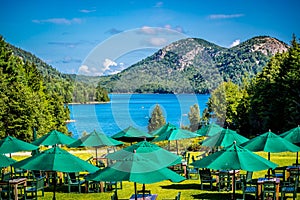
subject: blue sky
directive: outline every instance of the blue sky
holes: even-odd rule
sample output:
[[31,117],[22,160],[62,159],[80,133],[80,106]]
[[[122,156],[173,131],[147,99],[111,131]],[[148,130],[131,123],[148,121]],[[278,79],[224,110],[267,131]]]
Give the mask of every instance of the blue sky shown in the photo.
[[[168,43],[181,37],[194,37],[201,38],[226,48],[255,36],[266,35],[274,37],[289,44],[293,33],[300,38],[300,15],[298,14],[300,5],[299,1],[295,0],[190,0],[183,1],[171,0],[154,1],[150,0],[124,0],[120,1],[112,0],[108,1],[92,0],[74,0],[70,1],[60,0],[30,0],[26,1],[20,0],[0,0],[2,8],[0,14],[0,34],[10,43],[36,55],[63,73],[78,73],[85,70],[86,74],[102,75],[103,71],[97,74],[86,63],[88,58],[97,47],[102,49],[99,54],[106,56],[102,58],[100,68],[109,69],[107,73],[114,73],[140,59],[147,56]],[[148,40],[152,42],[151,46],[128,47],[136,39],[136,35],[130,35],[128,40],[122,36],[135,30],[148,33],[155,27]],[[175,31],[178,37],[171,38],[165,34],[157,36],[158,28]],[[116,51],[125,47],[126,48],[117,55]],[[119,42],[112,43],[112,39]]]

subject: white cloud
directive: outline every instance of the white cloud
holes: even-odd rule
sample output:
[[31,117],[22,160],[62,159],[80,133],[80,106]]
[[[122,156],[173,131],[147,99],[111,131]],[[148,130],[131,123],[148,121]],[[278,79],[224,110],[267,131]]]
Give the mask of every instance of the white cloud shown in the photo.
[[110,69],[110,66],[117,66],[117,63],[107,58],[106,58],[103,63],[104,69],[104,71]]
[[84,13],[89,13],[97,11],[95,9],[91,10],[87,9],[83,9],[79,10],[79,12]]
[[79,68],[79,73],[89,74],[91,71],[90,71],[88,66],[86,65],[81,65]]
[[236,46],[240,44],[240,40],[238,39],[236,40],[229,46],[232,47]]
[[151,45],[156,46],[163,46],[167,44],[167,39],[163,38],[155,37],[154,38],[150,38],[150,41],[149,41]]
[[228,14],[230,15],[222,14],[212,14],[214,15],[209,15],[209,18],[212,19],[222,19],[237,18],[242,17],[245,15],[243,14]]
[[163,2],[159,1],[161,2],[157,2],[154,7],[159,8],[161,8],[163,6]]
[[156,34],[156,29],[158,28],[155,28],[147,26],[143,26],[140,30],[142,33],[149,34]]
[[42,24],[49,23],[56,24],[69,25],[74,24],[78,24],[82,23],[82,19],[78,18],[69,19],[63,18],[49,18],[51,19],[39,20],[32,20],[33,23]]

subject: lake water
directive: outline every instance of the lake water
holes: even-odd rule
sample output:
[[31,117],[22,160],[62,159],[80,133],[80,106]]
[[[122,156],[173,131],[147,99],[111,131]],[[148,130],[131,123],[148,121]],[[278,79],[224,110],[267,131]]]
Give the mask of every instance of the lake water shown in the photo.
[[189,124],[188,115],[191,106],[198,104],[200,108],[200,114],[207,107],[206,104],[210,95],[180,94],[110,94],[111,102],[104,104],[85,104],[69,105],[71,113],[71,119],[76,121],[68,124],[68,128],[75,138],[81,137],[82,133],[85,132],[89,133],[94,130],[103,132],[107,135],[113,135],[121,130],[126,128],[131,125],[141,130],[147,131],[148,120],[156,104],[159,104],[163,111],[166,121],[171,123],[177,126]]

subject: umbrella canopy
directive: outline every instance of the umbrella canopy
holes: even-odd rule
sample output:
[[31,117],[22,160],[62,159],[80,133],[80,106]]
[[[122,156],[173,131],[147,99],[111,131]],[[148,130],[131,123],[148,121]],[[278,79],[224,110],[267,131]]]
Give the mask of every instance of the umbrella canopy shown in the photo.
[[179,128],[169,123],[165,125],[157,130],[158,131],[153,132],[153,135],[157,136],[159,136],[154,139],[153,138],[153,142],[163,141],[166,140],[170,141],[175,140],[179,140],[191,138],[199,137],[199,135],[193,132]]
[[253,153],[247,149],[240,146],[235,143],[233,143],[226,147],[221,150],[201,159],[196,161],[191,164],[192,165],[199,168],[208,168],[218,170],[239,170],[254,171],[258,171],[270,168],[275,168],[277,165],[256,154]]
[[239,135],[237,132],[227,128],[225,129],[224,129],[220,132],[204,140],[202,144],[203,146],[214,147],[225,147],[231,145],[234,141],[239,145],[249,140],[243,136]]
[[54,171],[67,172],[78,172],[85,171],[94,172],[100,169],[91,164],[77,157],[62,149],[57,146],[55,146],[51,148],[33,156],[20,161],[12,165],[15,167],[30,170]]
[[166,150],[153,143],[145,141],[140,141],[142,142],[137,143],[125,148],[113,153],[107,154],[107,158],[114,160],[122,160],[135,152],[135,154],[139,154],[144,158],[152,161],[159,165],[160,168],[182,163],[181,162],[181,157]]
[[[148,159],[145,159],[141,154],[133,153],[125,157],[122,161],[118,161],[114,164],[108,167],[86,176],[86,180],[103,181],[129,181],[134,182],[135,199],[137,199],[136,190],[136,183],[146,184],[159,182],[165,180],[169,180],[173,182],[180,182],[186,179],[166,167],[164,168],[156,163]],[[143,186],[143,192],[145,187]]]
[[166,167],[162,168],[161,166],[154,162],[150,160],[146,159],[140,154],[132,153],[125,157],[122,161],[118,161],[112,165],[108,167],[98,171],[92,174],[87,175],[86,178],[87,180],[104,181],[128,181],[135,182],[143,184],[146,184],[158,182],[165,180],[169,180],[173,182],[180,182],[186,179]]
[[32,142],[32,144],[37,145],[51,146],[60,144],[67,145],[71,143],[75,142],[75,139],[71,137],[66,135],[63,133],[56,130],[53,130],[48,133]]
[[[199,137],[199,135],[193,132],[186,130],[178,128],[175,126],[169,123],[166,124],[160,128],[152,132],[152,135],[159,136],[152,140],[153,142],[164,141],[166,140],[169,141],[175,140],[176,142],[176,146],[177,154],[179,154],[178,149],[178,143],[177,141],[179,140],[191,138]],[[170,142],[169,144],[169,149],[170,147]]]
[[213,123],[206,125],[202,127],[198,130],[197,131],[196,133],[201,136],[206,136],[210,137],[214,135],[215,135],[223,130],[223,128],[217,124]]
[[113,139],[119,140],[125,142],[133,142],[142,141],[146,139],[147,140],[151,140],[155,137],[147,133],[135,128],[131,126],[129,126],[129,127],[123,130],[112,136]]
[[[277,165],[263,158],[236,144],[234,141],[232,144],[226,147],[221,150],[210,155],[200,160],[196,161],[191,164],[192,165],[199,168],[206,168],[220,170],[237,170],[258,171],[270,168],[275,168]],[[235,184],[233,181],[233,199],[235,199]],[[235,178],[232,179],[235,181]]]
[[[300,126],[298,125],[297,127],[290,130],[281,134],[280,137],[281,137],[298,146],[300,146]],[[297,151],[296,160],[296,165],[298,165],[298,153]]]
[[299,147],[288,141],[287,140],[282,138],[274,133],[270,131],[267,132],[252,139],[240,145],[252,151],[257,152],[255,151],[273,152],[283,152],[287,151],[294,152],[298,152],[300,149]]
[[295,144],[300,144],[300,126],[298,125],[297,127],[290,130],[281,134],[280,137],[281,137]]
[[[91,164],[77,157],[62,149],[57,146],[55,146],[51,148],[33,156],[20,161],[12,165],[16,168],[20,168],[23,169],[32,170],[53,171],[58,172],[56,171],[65,172],[79,172],[83,171],[94,172],[100,169]],[[55,200],[56,181],[54,181],[53,200]],[[53,180],[56,180],[55,176]],[[56,177],[56,172],[55,175]]]
[[22,151],[30,151],[38,149],[39,147],[35,145],[25,142],[14,137],[8,136],[7,137],[1,140],[0,141],[0,153],[12,153]]
[[0,168],[3,168],[9,166],[14,163],[16,162],[16,161],[4,155],[0,154]]
[[102,133],[94,131],[89,134],[84,136],[72,143],[67,146],[70,147],[96,147],[113,146],[122,145],[123,143],[114,139],[111,138]]

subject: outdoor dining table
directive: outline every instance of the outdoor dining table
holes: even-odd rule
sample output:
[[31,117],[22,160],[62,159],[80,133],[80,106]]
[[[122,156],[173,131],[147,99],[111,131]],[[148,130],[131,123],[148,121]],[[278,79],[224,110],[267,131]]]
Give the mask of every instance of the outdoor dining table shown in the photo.
[[[27,178],[15,178],[17,179],[12,179],[8,181],[9,186],[12,186],[13,187],[14,195],[14,199],[17,200],[18,200],[18,187],[19,185],[23,185],[24,189],[26,187],[27,183]],[[0,185],[7,185],[7,182],[1,182]]]
[[[137,200],[156,200],[158,195],[156,194],[137,194]],[[133,194],[130,198],[129,200],[135,200],[135,194]]]
[[279,192],[280,182],[280,178],[258,178],[257,183],[257,191],[258,199],[263,199],[261,198],[262,192],[262,187],[264,182],[269,181],[274,181],[276,184],[276,200],[279,200]]

